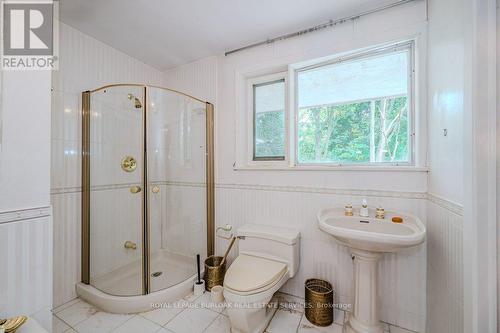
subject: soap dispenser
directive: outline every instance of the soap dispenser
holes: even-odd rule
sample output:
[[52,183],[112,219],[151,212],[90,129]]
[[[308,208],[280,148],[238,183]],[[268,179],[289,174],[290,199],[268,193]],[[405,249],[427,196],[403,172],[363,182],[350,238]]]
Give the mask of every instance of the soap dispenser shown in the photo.
[[369,215],[368,207],[366,199],[363,199],[362,204],[362,206],[360,210],[360,216],[363,217],[368,217]]

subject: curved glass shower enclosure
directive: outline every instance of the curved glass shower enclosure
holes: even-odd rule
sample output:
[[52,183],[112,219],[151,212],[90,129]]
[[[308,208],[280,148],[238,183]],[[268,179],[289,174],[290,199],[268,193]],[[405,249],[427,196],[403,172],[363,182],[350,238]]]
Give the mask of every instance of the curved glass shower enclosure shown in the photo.
[[201,254],[202,259],[213,253],[214,222],[213,149],[213,105],[176,91],[158,87],[129,84],[105,86],[82,94],[83,117],[82,123],[82,282],[110,295],[125,296],[144,295],[174,286],[193,277],[196,273],[196,254]]

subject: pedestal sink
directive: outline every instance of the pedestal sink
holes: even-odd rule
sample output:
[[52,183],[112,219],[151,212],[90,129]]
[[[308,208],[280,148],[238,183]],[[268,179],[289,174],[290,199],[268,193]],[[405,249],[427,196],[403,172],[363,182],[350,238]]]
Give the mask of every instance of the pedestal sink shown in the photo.
[[[383,253],[393,252],[420,244],[425,240],[425,227],[417,217],[391,211],[386,211],[385,219],[376,219],[374,210],[369,209],[369,217],[359,217],[359,211],[355,210],[353,216],[344,216],[344,209],[325,209],[318,213],[318,223],[320,229],[334,237],[336,241],[350,248],[353,258],[355,286],[353,312],[346,324],[345,333],[382,333],[383,329],[378,316],[377,295],[377,271],[378,261]],[[403,223],[392,222],[392,217],[402,217]]]

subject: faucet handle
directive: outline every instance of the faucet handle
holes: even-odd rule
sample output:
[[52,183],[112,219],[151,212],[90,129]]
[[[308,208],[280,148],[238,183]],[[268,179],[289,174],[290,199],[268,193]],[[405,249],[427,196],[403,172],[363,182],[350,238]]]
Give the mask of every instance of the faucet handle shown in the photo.
[[135,243],[131,241],[126,241],[124,244],[124,248],[126,249],[130,249],[134,250],[138,248],[137,247],[136,243]]

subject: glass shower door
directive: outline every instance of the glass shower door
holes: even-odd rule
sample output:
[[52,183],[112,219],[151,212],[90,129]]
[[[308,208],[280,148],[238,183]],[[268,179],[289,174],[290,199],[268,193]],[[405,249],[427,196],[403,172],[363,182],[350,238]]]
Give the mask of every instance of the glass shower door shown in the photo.
[[89,266],[90,284],[106,293],[121,296],[141,295],[145,292],[143,284],[143,240],[144,168],[144,110],[143,106],[145,89],[141,86],[117,86],[106,88],[92,93],[90,99],[90,146],[89,150],[90,172],[90,251]]
[[185,281],[196,274],[196,255],[200,253],[202,263],[207,254],[207,212],[206,157],[206,104],[193,98],[161,88],[148,87],[147,133],[149,229],[150,239],[149,249],[150,253],[150,292],[161,290]]

